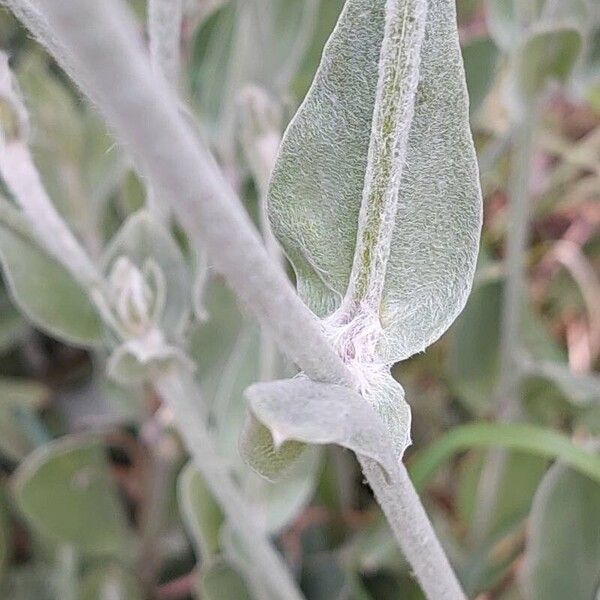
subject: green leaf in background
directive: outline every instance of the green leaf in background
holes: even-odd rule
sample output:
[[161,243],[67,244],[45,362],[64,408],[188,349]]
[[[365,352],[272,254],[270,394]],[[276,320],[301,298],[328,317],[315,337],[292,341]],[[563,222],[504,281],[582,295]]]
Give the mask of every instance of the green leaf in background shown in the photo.
[[37,449],[22,462],[13,476],[13,489],[17,505],[31,526],[40,533],[57,542],[70,544],[77,550],[85,554],[123,556],[130,546],[130,534],[122,505],[118,496],[118,492],[109,472],[105,450],[99,440],[76,436],[66,436]]
[[219,537],[224,518],[221,510],[201,476],[190,461],[182,470],[178,479],[178,499],[180,511],[187,530],[195,546],[197,558],[205,563],[209,562],[220,553],[220,544]]
[[37,418],[34,412],[42,407],[49,395],[49,390],[44,386],[36,382],[9,378],[0,378],[0,453],[14,461],[19,461],[32,451],[38,443],[46,441],[42,435],[41,439],[37,426]]
[[551,468],[540,485],[534,500],[530,522],[523,582],[527,600],[596,600],[600,584],[600,484],[559,463]]
[[466,80],[469,96],[469,105],[471,117],[477,114],[489,92],[492,84],[496,76],[496,68],[499,57],[498,49],[494,42],[488,37],[482,37],[469,41],[466,45],[462,46],[462,55],[464,63]]
[[27,101],[27,107],[34,125],[31,143],[36,164],[40,171],[46,188],[55,206],[84,241],[95,247],[99,247],[98,230],[101,225],[101,215],[110,194],[115,191],[124,173],[121,156],[94,110],[79,102],[72,90],[56,76],[49,61],[38,53],[29,52],[23,55],[16,68],[17,76]]
[[[476,285],[465,308],[449,332],[449,349],[447,353],[447,369],[450,387],[464,405],[477,416],[488,416],[493,410],[499,363],[500,325],[504,285],[503,281],[494,280]],[[549,335],[540,319],[531,306],[525,305],[523,312],[523,322],[522,333],[526,349],[534,358],[536,364],[550,362],[558,364],[565,359],[562,351],[554,339]],[[531,392],[532,399],[549,394],[546,389],[537,393]]]
[[28,324],[17,309],[10,301],[7,295],[3,290],[0,293],[0,355],[8,351],[24,338],[28,330]]
[[201,570],[199,574],[199,598],[206,600],[253,600],[253,596],[250,593],[242,576],[232,567],[226,562],[222,560],[221,561],[211,564]]
[[144,595],[142,589],[136,577],[121,567],[113,563],[95,567],[86,573],[81,580],[78,597],[77,595],[78,600],[144,600]]
[[189,318],[191,309],[191,283],[185,260],[176,242],[168,230],[158,222],[144,209],[129,217],[111,242],[103,258],[103,264],[107,274],[120,256],[125,257],[139,269],[143,270],[150,260],[159,267],[164,279],[164,290],[166,294],[161,322],[167,335],[179,335]]
[[[456,33],[454,1],[434,0],[430,4],[421,56],[420,77],[404,169],[398,192],[399,201],[380,314],[384,335],[379,352],[382,362],[395,362],[422,350],[442,334],[461,310],[469,291],[477,253],[481,213],[481,202],[476,162],[469,128],[466,89]],[[295,268],[300,295],[319,317],[329,316],[338,306],[347,289],[353,261],[370,142],[384,26],[384,0],[349,0],[327,45],[312,87],[286,133],[270,184],[269,211],[273,228]]]
[[582,47],[582,36],[579,30],[571,26],[541,26],[535,30],[530,32],[522,43],[517,53],[514,68],[511,99],[516,110],[521,112],[546,90],[548,83],[553,82],[564,84],[568,80]]
[[282,101],[293,78],[297,73],[311,41],[312,29],[321,0],[259,0],[252,2],[241,0],[230,0],[203,23],[195,40],[192,60],[191,81],[195,102],[205,127],[225,162],[233,161],[237,136],[238,103],[241,91],[249,84],[259,85]]
[[64,268],[51,258],[34,242],[18,212],[5,201],[0,202],[0,260],[12,298],[24,314],[36,325],[50,334],[71,344],[81,346],[99,345],[104,339],[103,324],[85,292]]
[[457,452],[476,447],[480,448],[497,447],[527,452],[560,460],[574,468],[580,473],[600,483],[600,456],[577,445],[564,435],[540,426],[518,423],[475,423],[457,427],[419,453],[411,462],[409,470],[415,487],[420,490],[440,465],[448,460]]

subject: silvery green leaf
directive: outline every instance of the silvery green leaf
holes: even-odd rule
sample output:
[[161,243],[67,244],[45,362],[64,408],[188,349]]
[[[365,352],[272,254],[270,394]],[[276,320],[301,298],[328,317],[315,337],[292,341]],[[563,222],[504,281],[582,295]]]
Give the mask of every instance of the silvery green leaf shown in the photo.
[[[300,375],[294,379],[254,384],[245,391],[249,406],[259,428],[260,436],[246,436],[244,449],[246,459],[252,460],[251,465],[263,476],[274,477],[288,469],[301,450],[301,444],[337,444],[374,459],[388,472],[393,471],[396,460],[395,451],[386,426],[380,417],[365,399],[357,393],[342,386],[314,382]],[[298,443],[296,454],[288,451],[285,456],[272,455],[272,450],[285,449],[286,444]]]
[[105,451],[98,440],[77,436],[70,436],[56,440],[38,448],[21,463],[13,476],[12,484],[17,505],[31,527],[55,542],[73,545],[77,550],[90,555],[107,555],[122,556],[129,546],[128,541],[131,535],[115,484],[110,475]]
[[176,336],[180,334],[183,327],[189,318],[191,307],[191,291],[190,276],[182,252],[168,230],[145,211],[141,210],[129,217],[113,239],[103,258],[104,269],[108,274],[120,257],[125,257],[142,271],[150,264],[157,265],[164,279],[165,300],[163,312],[159,321],[167,335]]
[[64,267],[48,255],[34,240],[26,224],[17,211],[5,201],[0,201],[0,260],[11,297],[23,313],[36,325],[50,334],[71,344],[81,346],[92,346],[101,344],[104,340],[104,327],[95,309],[84,290],[78,285]]
[[[481,202],[476,161],[469,126],[468,103],[456,29],[454,2],[450,0],[431,0],[428,5],[425,35],[420,55],[420,75],[401,179],[397,189],[398,205],[379,315],[384,335],[377,349],[380,361],[396,362],[424,349],[445,331],[465,304],[474,272],[481,219]],[[271,183],[269,209],[272,226],[295,268],[299,292],[311,309],[322,318],[332,314],[346,294],[352,268],[367,168],[379,74],[379,61],[384,33],[386,1],[382,0],[348,0],[337,26],[328,43],[311,90],[285,134]],[[412,82],[404,80],[394,90],[401,92]]]
[[595,599],[600,580],[600,484],[562,465],[556,464],[548,471],[535,496],[531,513],[523,582],[528,600],[563,600],[567,598]]
[[209,563],[220,551],[219,535],[224,521],[223,513],[205,483],[202,477],[190,461],[182,470],[179,476],[177,486],[177,492],[179,507],[185,526],[194,544],[198,559]]

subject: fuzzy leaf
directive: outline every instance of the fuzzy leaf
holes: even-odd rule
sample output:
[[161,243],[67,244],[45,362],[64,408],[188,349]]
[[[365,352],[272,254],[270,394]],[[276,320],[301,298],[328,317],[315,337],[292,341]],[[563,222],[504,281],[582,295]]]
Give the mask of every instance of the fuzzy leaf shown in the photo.
[[167,334],[178,335],[191,314],[191,289],[190,278],[185,261],[180,249],[168,230],[143,209],[130,217],[113,239],[105,254],[103,261],[106,272],[109,272],[114,263],[121,257],[126,257],[142,271],[150,261],[159,267],[164,277],[166,297],[161,322]]
[[110,476],[104,450],[97,440],[72,436],[59,439],[37,449],[22,462],[13,477],[13,487],[18,507],[33,528],[56,542],[71,544],[79,551],[93,555],[112,555],[121,556],[127,547],[130,534],[123,509],[118,497],[116,488]]
[[[481,202],[476,161],[469,127],[468,104],[456,28],[454,3],[450,0],[431,0],[429,5],[421,56],[420,76],[404,167],[398,193],[398,208],[379,316],[385,334],[379,348],[379,359],[391,363],[423,350],[446,330],[465,304],[474,271],[481,219]],[[385,0],[348,0],[337,26],[328,43],[313,86],[286,132],[271,182],[269,208],[272,226],[294,267],[301,296],[319,317],[329,316],[339,305],[348,287],[353,262],[379,74],[379,60],[384,31]],[[398,94],[410,82],[400,81]]]
[[396,458],[387,428],[377,413],[362,396],[342,386],[314,382],[304,377],[298,377],[293,379],[255,384],[246,389],[246,396],[257,423],[261,425],[259,442],[263,445],[256,444],[254,438],[247,437],[243,449],[253,468],[266,477],[272,477],[286,470],[299,453],[289,452],[281,457],[270,453],[270,449],[285,448],[285,444],[296,443],[301,450],[300,442],[312,444],[337,444],[374,459],[388,472],[394,471]]
[[531,514],[529,540],[527,547],[524,584],[528,600],[563,600],[567,598],[593,600],[600,584],[600,484],[562,465],[554,465],[547,474],[539,487],[534,500]]
[[28,227],[15,209],[9,206],[5,200],[0,207],[0,260],[12,298],[19,308],[34,324],[52,335],[69,343],[80,346],[100,345],[104,338],[104,329],[101,321],[87,295],[66,270],[37,245],[29,233]]

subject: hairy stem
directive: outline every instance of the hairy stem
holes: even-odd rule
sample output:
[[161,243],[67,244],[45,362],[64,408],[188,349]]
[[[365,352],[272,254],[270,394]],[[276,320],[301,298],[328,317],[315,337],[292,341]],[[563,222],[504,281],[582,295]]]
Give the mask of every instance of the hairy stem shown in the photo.
[[419,75],[420,57],[427,12],[427,0],[388,0],[386,6],[386,22],[379,67],[379,77],[370,142],[354,261],[345,300],[351,304],[345,310],[355,311],[361,304],[366,304],[371,311],[378,312],[382,294],[398,202],[398,192],[406,155]]
[[[318,321],[298,297],[282,271],[268,256],[257,233],[206,147],[190,131],[178,110],[175,95],[159,86],[136,38],[135,27],[121,5],[113,1],[80,0],[76,3],[66,3],[62,0],[38,0],[37,4],[90,84],[89,90],[108,122],[142,167],[144,174],[164,192],[191,239],[203,238],[214,267],[223,274],[242,302],[271,334],[285,353],[314,380],[353,386],[353,377],[324,336]],[[418,543],[419,539],[436,540],[435,534],[408,477],[398,475],[397,485],[406,488],[378,496],[397,536],[402,538],[402,544],[420,581],[431,577],[443,582],[457,581],[446,559],[440,560],[440,553]],[[207,481],[214,482],[214,495],[229,506],[228,511],[241,527],[240,516],[246,515],[244,503],[227,497],[232,484],[212,459],[216,458],[200,418],[192,419],[189,400],[176,391],[181,383],[171,378],[167,389],[161,389],[173,407],[182,433]],[[381,489],[382,484],[365,465],[365,474],[375,489]],[[463,598],[456,582],[446,598]],[[261,545],[261,553],[270,557],[270,549]],[[427,592],[430,600],[439,598]],[[432,544],[439,549],[439,541]]]
[[387,480],[378,462],[360,455],[359,461],[366,477],[391,527],[397,541],[413,570],[428,600],[467,600],[440,543],[432,528],[427,515],[412,484],[405,466],[402,462],[398,462],[398,468]]
[[151,61],[156,72],[161,73],[173,88],[177,89],[179,80],[180,68],[180,55],[181,33],[183,14],[183,0],[148,0],[148,30]]
[[167,404],[172,410],[179,430],[196,467],[209,487],[211,492],[218,501],[230,525],[235,531],[248,554],[254,558],[253,567],[260,572],[261,580],[268,586],[274,597],[289,600],[303,600],[303,596],[296,586],[282,558],[270,544],[265,533],[256,524],[256,520],[246,501],[228,473],[227,468],[214,449],[210,435],[199,412],[199,398],[195,396],[192,385],[186,385],[188,375],[181,371],[174,371],[163,376],[156,381],[156,387]]

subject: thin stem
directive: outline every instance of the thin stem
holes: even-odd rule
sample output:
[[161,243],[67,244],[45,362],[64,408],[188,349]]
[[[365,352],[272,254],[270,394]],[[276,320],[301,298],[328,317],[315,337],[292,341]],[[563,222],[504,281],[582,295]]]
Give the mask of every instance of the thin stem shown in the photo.
[[173,483],[176,464],[178,457],[178,450],[173,434],[167,431],[163,424],[159,413],[145,423],[140,434],[144,444],[146,460],[144,501],[141,522],[141,549],[139,561],[139,568],[140,578],[146,590],[150,593],[155,587],[163,557],[161,537],[164,532],[166,518],[168,514],[169,490],[169,485]]
[[[80,0],[76,3],[66,3],[62,0],[37,0],[48,21],[91,84],[90,92],[111,126],[143,167],[143,173],[163,191],[191,238],[202,237],[215,268],[223,274],[242,302],[271,334],[285,353],[314,380],[353,386],[353,377],[324,336],[316,318],[300,300],[282,271],[267,255],[254,228],[206,147],[189,131],[179,111],[173,94],[159,86],[136,40],[135,29],[123,7],[114,1]],[[403,501],[396,507],[393,494],[377,493],[397,537],[403,537],[402,544],[420,581],[431,578],[444,582],[456,580],[446,559],[440,560],[439,543],[408,477],[401,465],[397,483],[403,490],[394,490]],[[228,505],[227,513],[240,527],[252,521],[237,493],[231,496],[232,484],[218,466],[201,418],[192,419],[191,399],[183,394],[176,379],[171,379],[172,390],[163,390],[172,406],[185,439],[215,496]],[[384,490],[383,483],[365,466],[366,475],[375,490]],[[271,558],[271,549],[259,542],[260,555]],[[424,538],[429,542],[425,553],[421,542]],[[267,573],[268,582],[280,577]],[[446,597],[463,598],[460,590],[456,595]],[[256,539],[251,542],[256,557]],[[430,600],[440,598],[428,593]]]
[[405,161],[419,75],[421,48],[424,35],[427,10],[427,0],[388,0],[386,6],[386,22],[379,67],[379,76],[359,223],[354,261],[345,300],[351,313],[365,303],[372,312],[378,313],[381,300],[397,211],[399,186]]
[[378,463],[367,457],[359,456],[359,461],[366,477],[391,527],[397,541],[413,570],[428,600],[465,600],[466,597],[437,537],[409,477],[407,470],[402,462],[398,462],[398,469],[387,479]]
[[214,449],[211,438],[198,409],[199,401],[193,391],[193,386],[186,384],[188,375],[179,370],[166,374],[156,381],[157,389],[172,410],[176,423],[195,465],[223,510],[230,526],[234,529],[245,549],[253,558],[254,569],[260,571],[261,579],[269,588],[275,597],[290,600],[303,600],[303,596],[296,586],[282,558],[270,544],[263,530],[258,527],[249,505],[227,472],[227,468]]

